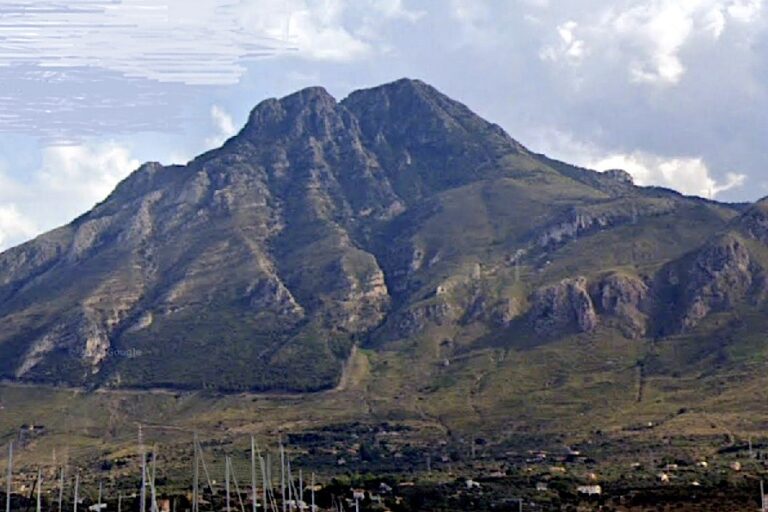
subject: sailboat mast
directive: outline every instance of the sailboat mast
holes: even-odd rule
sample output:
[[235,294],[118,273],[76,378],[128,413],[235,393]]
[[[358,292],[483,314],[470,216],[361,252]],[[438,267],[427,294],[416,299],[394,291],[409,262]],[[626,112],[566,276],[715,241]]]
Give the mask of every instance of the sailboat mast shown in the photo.
[[315,512],[315,473],[313,472],[311,476],[311,503],[312,509],[311,507],[312,512]]
[[286,489],[285,461],[285,454],[284,447],[281,439],[280,444],[281,473],[281,491],[282,511],[287,512]]
[[36,512],[41,512],[41,497],[42,475],[42,470],[38,469],[37,481],[36,506]]
[[153,446],[152,457],[151,480],[150,486],[151,496],[151,508],[152,512],[158,512],[157,500],[156,485],[157,454],[157,446],[155,445]]
[[79,491],[80,476],[78,471],[76,475],[74,491],[73,510],[75,512],[77,512],[78,509]]
[[12,487],[13,465],[13,441],[11,441],[9,445],[9,454],[8,463],[6,493],[6,512],[11,512],[11,499]]
[[197,434],[195,434],[193,443],[194,457],[193,491],[192,512],[198,512],[199,494],[199,488],[200,466],[198,450]]
[[143,440],[141,423],[138,427],[138,435],[139,449],[141,460],[141,478],[140,501],[140,512],[146,512],[146,488],[147,480],[146,469],[147,471],[146,462],[146,455]]
[[252,511],[257,512],[258,502],[257,488],[256,479],[256,460],[255,445],[255,441],[253,436],[251,436],[251,474],[252,496]]
[[263,502],[264,510],[266,512],[268,505],[268,495],[267,474],[267,470],[264,458],[259,454],[259,460],[262,477]]
[[287,456],[287,484],[288,500],[289,508],[292,512],[293,508],[293,503],[295,497],[293,491],[293,478],[291,468],[290,458]]
[[225,456],[225,471],[226,505],[226,512],[231,512],[230,503],[230,461],[229,456]]
[[300,468],[299,473],[299,486],[298,493],[299,507],[303,506],[304,495],[303,476],[302,470]]
[[63,503],[64,483],[64,466],[62,465],[60,472],[59,484],[58,505],[58,512],[62,512]]

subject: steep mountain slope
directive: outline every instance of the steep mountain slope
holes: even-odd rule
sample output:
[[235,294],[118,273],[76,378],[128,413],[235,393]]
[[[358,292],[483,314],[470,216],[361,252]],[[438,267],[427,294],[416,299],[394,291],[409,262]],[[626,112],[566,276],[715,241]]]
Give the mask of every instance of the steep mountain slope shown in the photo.
[[767,235],[765,202],[748,209],[682,196],[667,190],[635,187],[622,172],[599,173],[570,166],[530,152],[499,128],[420,81],[403,80],[357,92],[339,103],[320,87],[259,103],[238,136],[184,166],[142,165],[102,203],[74,222],[0,255],[0,378],[72,385],[310,391],[334,387],[354,343],[375,349],[383,359],[371,378],[380,379],[382,396],[432,382],[468,382],[462,364],[492,346],[510,352],[561,343],[581,334],[631,348],[624,355],[635,358],[657,339],[697,330],[714,314],[762,304]]

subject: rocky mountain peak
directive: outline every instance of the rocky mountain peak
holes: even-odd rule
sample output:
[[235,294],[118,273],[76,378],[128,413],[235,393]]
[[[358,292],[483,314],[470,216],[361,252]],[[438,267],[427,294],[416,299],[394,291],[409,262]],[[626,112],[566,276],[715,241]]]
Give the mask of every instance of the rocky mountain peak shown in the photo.
[[610,169],[603,172],[604,175],[617,181],[621,183],[630,184],[630,185],[634,183],[634,178],[630,173],[625,170],[621,169]]
[[760,241],[768,246],[768,199],[764,199],[753,206],[744,213],[739,220],[740,228],[751,238]]
[[279,99],[274,98],[262,101],[251,112],[246,125],[237,138],[249,139],[263,137],[299,137],[303,135],[320,135],[325,136],[332,131],[334,125],[338,124],[337,102],[333,96],[321,87],[309,87]]
[[356,91],[340,102],[359,118],[364,131],[371,137],[384,136],[391,138],[406,137],[412,138],[414,143],[427,142],[435,143],[438,136],[477,135],[476,131],[493,132],[500,137],[508,137],[499,127],[481,118],[464,105],[443,94],[433,87],[419,80],[403,78],[399,80],[373,88]]
[[[750,254],[752,239],[761,239],[766,230],[764,204],[735,221],[738,209],[635,187],[618,173],[616,179],[530,153],[498,127],[422,81],[405,79],[353,93],[338,103],[324,88],[314,87],[256,105],[240,134],[182,167],[147,163],[122,182],[106,200],[74,222],[0,255],[0,378],[99,386],[134,386],[305,391],[333,387],[355,342],[375,347],[398,341],[414,346],[438,340],[441,357],[461,344],[508,343],[509,330],[522,329],[547,340],[569,335],[600,336],[608,329],[641,340],[654,323],[655,301],[668,290],[692,304],[700,296],[708,308],[692,308],[691,319],[726,309],[763,289],[759,255]],[[679,271],[677,281],[656,279],[653,273],[701,249],[712,235],[739,223],[743,242],[713,249],[696,260],[698,275]],[[116,355],[133,349],[142,358],[130,361]]]

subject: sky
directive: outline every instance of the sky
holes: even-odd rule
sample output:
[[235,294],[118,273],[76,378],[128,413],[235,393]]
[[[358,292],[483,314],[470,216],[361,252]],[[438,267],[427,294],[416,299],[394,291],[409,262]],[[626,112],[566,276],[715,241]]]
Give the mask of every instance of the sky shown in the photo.
[[507,130],[516,139],[536,152],[597,170],[624,168],[642,185],[662,185],[685,193],[727,201],[753,201],[768,195],[768,170],[764,163],[768,133],[768,1],[757,0],[66,0],[0,0],[0,250],[72,220],[106,197],[115,185],[143,162],[183,163],[236,133],[258,101],[320,84],[340,100],[352,91],[405,77],[422,79]]

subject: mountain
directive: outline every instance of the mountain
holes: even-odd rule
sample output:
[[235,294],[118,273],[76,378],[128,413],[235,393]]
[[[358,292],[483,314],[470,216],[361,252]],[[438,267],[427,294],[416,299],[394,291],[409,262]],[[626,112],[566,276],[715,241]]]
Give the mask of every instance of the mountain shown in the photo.
[[414,389],[446,398],[464,393],[513,408],[533,392],[558,392],[575,402],[583,392],[603,392],[610,383],[635,391],[635,368],[643,375],[695,372],[716,358],[720,365],[738,364],[763,350],[759,341],[725,340],[730,334],[764,328],[763,313],[768,286],[768,202],[734,206],[681,195],[670,190],[636,186],[623,170],[600,173],[562,163],[528,150],[504,131],[423,82],[406,79],[356,92],[339,102],[318,86],[258,104],[237,136],[183,166],[142,165],[97,206],[73,222],[0,254],[0,379],[71,386],[312,392],[338,386],[355,346],[366,350],[371,394],[397,400]]

